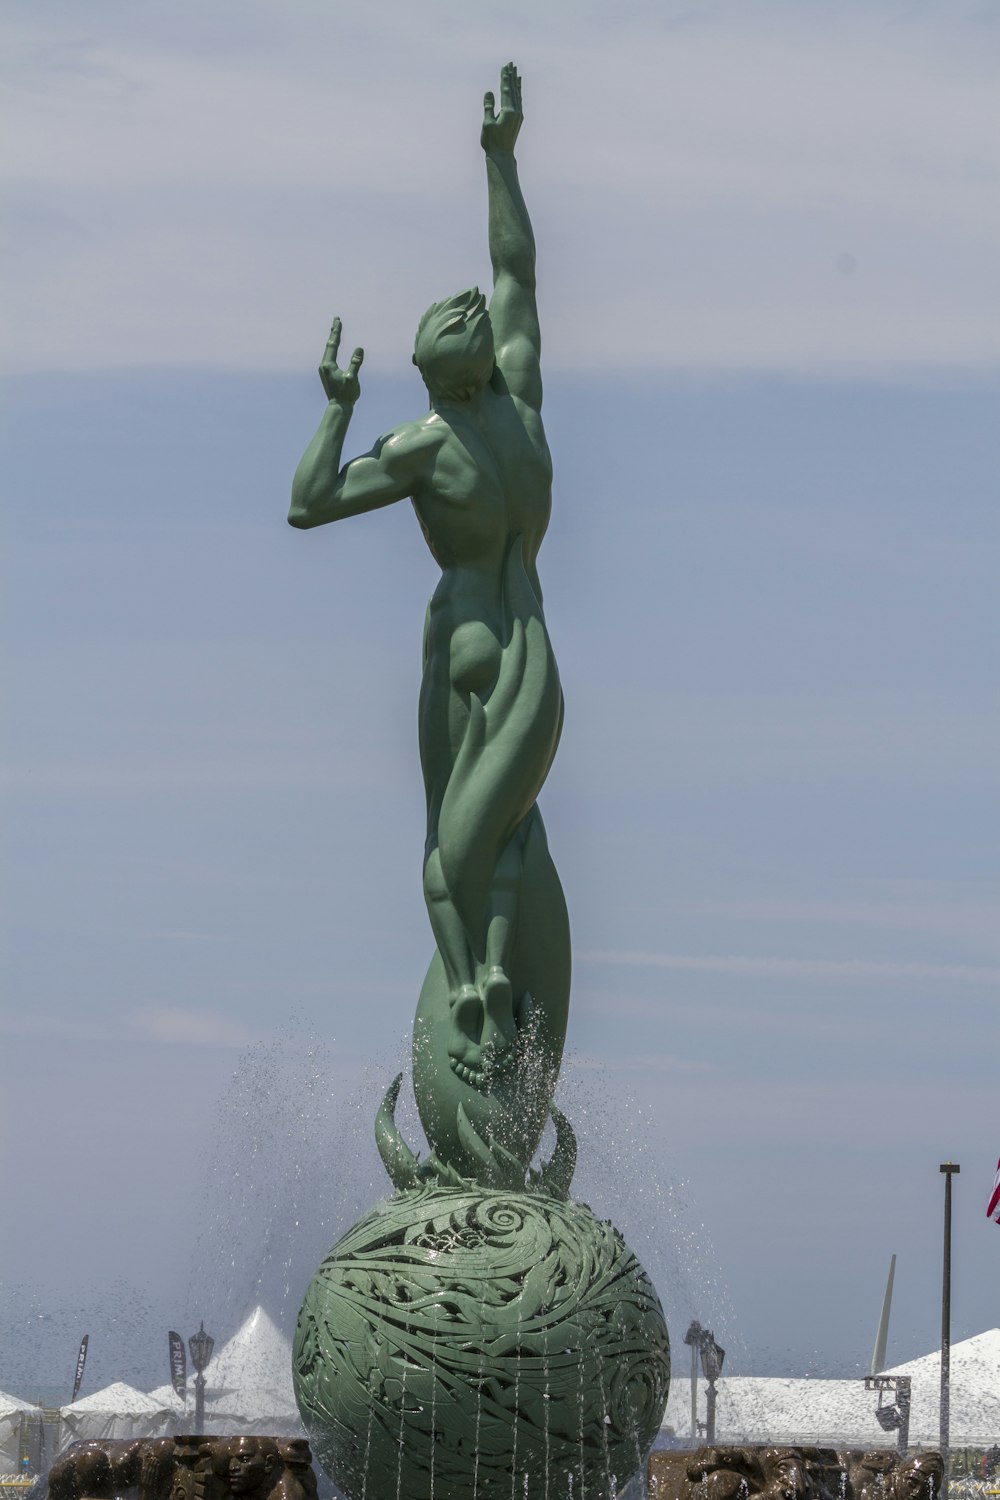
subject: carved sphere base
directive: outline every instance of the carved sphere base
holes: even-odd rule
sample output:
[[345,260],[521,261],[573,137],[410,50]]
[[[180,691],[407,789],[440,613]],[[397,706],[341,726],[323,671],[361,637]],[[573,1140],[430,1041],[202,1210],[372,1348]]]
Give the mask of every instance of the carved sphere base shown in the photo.
[[298,1321],[292,1369],[297,1399],[317,1460],[350,1499],[465,1500],[488,1494],[520,1497],[612,1495],[641,1467],[662,1419],[669,1385],[669,1343],[659,1300],[646,1273],[614,1227],[583,1205],[528,1191],[492,1191],[473,1186],[408,1189],[372,1210],[334,1246],[309,1287]]

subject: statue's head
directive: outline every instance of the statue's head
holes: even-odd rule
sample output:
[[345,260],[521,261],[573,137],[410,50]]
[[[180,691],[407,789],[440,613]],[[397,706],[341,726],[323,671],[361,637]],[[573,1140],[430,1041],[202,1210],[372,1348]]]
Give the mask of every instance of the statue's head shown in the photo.
[[493,333],[484,295],[475,287],[431,306],[422,317],[417,331],[413,361],[420,371],[432,399],[467,401],[487,384],[492,374],[495,362]]
[[810,1488],[805,1455],[801,1448],[790,1446],[766,1449],[761,1456],[768,1493],[774,1496],[780,1496],[787,1500],[803,1500]]
[[80,1500],[81,1496],[112,1493],[112,1480],[110,1460],[105,1452],[95,1442],[74,1444],[66,1454],[56,1460],[49,1472],[48,1481],[49,1494],[52,1500]]
[[74,1492],[77,1497],[108,1497],[114,1495],[112,1463],[109,1454],[95,1443],[87,1443],[76,1456],[76,1471]]
[[934,1500],[939,1491],[943,1475],[943,1466],[940,1454],[935,1451],[910,1456],[900,1464],[896,1471],[894,1489],[896,1500]]
[[275,1444],[270,1439],[247,1435],[236,1440],[231,1447],[228,1465],[229,1488],[233,1495],[248,1495],[260,1489],[271,1475],[277,1456]]

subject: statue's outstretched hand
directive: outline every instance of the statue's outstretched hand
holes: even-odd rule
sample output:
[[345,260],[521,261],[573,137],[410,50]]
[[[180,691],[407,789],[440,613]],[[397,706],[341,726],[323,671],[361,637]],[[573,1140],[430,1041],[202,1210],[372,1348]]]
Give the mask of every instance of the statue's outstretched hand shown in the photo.
[[512,152],[523,120],[521,96],[521,81],[513,62],[508,62],[501,70],[501,101],[499,115],[495,111],[495,99],[492,92],[487,92],[484,97],[484,119],[481,134],[481,144],[485,152]]
[[348,368],[342,371],[337,364],[337,359],[343,323],[339,317],[335,317],[322,361],[319,367],[320,378],[329,401],[352,406],[360,397],[360,387],[358,372],[363,361],[364,351],[359,347],[354,350]]

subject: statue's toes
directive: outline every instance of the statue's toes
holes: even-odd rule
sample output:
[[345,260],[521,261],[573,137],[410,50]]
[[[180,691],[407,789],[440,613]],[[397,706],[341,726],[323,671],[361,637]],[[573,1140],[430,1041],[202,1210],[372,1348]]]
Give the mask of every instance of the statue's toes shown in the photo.
[[483,1040],[485,1021],[483,1002],[477,990],[471,986],[464,986],[451,998],[447,1048],[451,1068],[461,1080],[476,1088],[481,1087],[484,1079]]
[[471,1046],[478,1046],[482,1039],[485,1016],[483,1001],[477,989],[471,985],[464,985],[450,999],[450,1029],[454,1039]]
[[514,1042],[516,1035],[513,1006],[513,996],[511,982],[502,968],[496,967],[490,969],[482,986],[485,1017],[483,1036],[484,1045],[490,1040],[496,1052],[503,1051]]

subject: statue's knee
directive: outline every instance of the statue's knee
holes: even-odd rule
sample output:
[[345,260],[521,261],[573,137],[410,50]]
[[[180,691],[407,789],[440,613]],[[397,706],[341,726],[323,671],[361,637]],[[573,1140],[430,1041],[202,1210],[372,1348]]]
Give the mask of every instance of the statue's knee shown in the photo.
[[425,898],[427,902],[439,902],[449,898],[449,894],[443,873],[439,849],[435,847],[427,856],[424,865],[423,881]]

